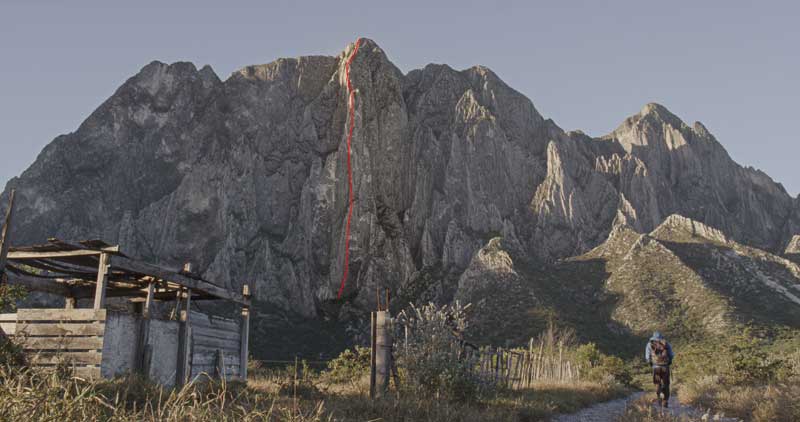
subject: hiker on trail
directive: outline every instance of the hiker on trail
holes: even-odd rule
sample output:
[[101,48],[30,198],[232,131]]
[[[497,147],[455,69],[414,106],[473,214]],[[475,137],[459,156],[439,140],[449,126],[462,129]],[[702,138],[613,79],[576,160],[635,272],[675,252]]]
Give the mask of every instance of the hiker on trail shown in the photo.
[[645,357],[647,363],[652,365],[653,371],[653,382],[656,386],[657,397],[662,407],[668,407],[668,402],[670,395],[670,366],[674,357],[671,345],[666,340],[660,332],[656,331],[649,340],[646,346]]

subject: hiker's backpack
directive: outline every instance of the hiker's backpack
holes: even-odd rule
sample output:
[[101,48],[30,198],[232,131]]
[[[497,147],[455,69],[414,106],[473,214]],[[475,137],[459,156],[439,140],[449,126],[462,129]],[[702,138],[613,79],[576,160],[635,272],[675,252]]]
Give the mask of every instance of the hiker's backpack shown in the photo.
[[669,355],[667,347],[666,342],[662,340],[652,340],[650,343],[652,352],[651,357],[652,360],[655,365],[664,366],[669,365],[670,361]]

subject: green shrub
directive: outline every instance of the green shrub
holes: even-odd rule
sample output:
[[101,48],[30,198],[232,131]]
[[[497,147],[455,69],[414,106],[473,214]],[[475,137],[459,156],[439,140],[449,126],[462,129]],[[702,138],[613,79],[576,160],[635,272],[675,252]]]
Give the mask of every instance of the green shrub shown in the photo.
[[776,379],[784,364],[782,360],[770,357],[765,349],[763,344],[756,339],[741,338],[731,344],[726,348],[731,360],[730,363],[733,371],[728,375],[734,383],[759,383],[768,382]]
[[619,357],[606,355],[602,353],[594,343],[580,345],[575,351],[575,358],[576,362],[582,369],[584,378],[591,381],[612,381],[624,385],[631,385],[633,380],[633,373],[630,367]]
[[578,347],[575,352],[576,363],[582,368],[589,369],[593,368],[599,365],[603,356],[602,352],[598,348],[595,343],[587,343],[589,344],[584,344]]
[[622,359],[616,356],[602,356],[599,366],[595,368],[598,369],[607,377],[612,377],[614,381],[624,385],[632,385],[633,377],[631,370]]
[[27,295],[26,291],[22,286],[3,284],[0,287],[0,312],[16,312],[16,303]]
[[434,397],[440,400],[459,402],[475,402],[494,387],[481,380],[473,370],[477,364],[477,359],[465,357],[461,337],[467,327],[466,308],[457,303],[441,307],[431,304],[418,308],[412,304],[410,310],[401,312],[397,321],[408,329],[408,340],[397,346],[402,388],[411,395],[421,397]]
[[356,382],[364,376],[369,374],[370,366],[370,349],[367,347],[356,346],[352,349],[347,349],[334,359],[329,362],[327,366],[326,374],[331,381],[337,383],[347,383]]
[[[16,302],[22,299],[26,296],[26,291],[20,286],[14,286],[3,283],[0,287],[0,312],[12,312],[16,310]],[[9,365],[20,365],[24,363],[24,358],[20,348],[16,345],[7,339],[4,335],[0,335],[0,366]]]

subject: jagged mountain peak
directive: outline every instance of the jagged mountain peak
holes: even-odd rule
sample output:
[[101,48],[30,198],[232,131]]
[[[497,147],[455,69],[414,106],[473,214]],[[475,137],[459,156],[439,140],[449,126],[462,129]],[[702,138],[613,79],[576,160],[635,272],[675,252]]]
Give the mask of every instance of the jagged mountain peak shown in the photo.
[[[656,103],[648,103],[636,114],[627,118],[611,133],[600,139],[613,139],[617,141],[630,153],[642,148],[672,151],[687,146],[692,143],[695,137],[700,135],[664,106]],[[708,134],[704,131],[703,135]]]
[[155,60],[144,66],[136,75],[134,75],[127,83],[133,83],[147,90],[149,94],[154,95],[161,89],[177,84],[184,80],[194,78],[200,75],[207,77],[212,76],[208,73],[210,70],[216,79],[216,75],[211,68],[207,65],[199,72],[194,63],[186,61],[179,61],[168,64],[157,60]]
[[[204,276],[235,288],[246,280],[255,284],[257,297],[310,316],[334,295],[341,281],[345,256],[350,260],[346,292],[359,305],[370,309],[376,287],[405,290],[413,275],[436,267],[458,279],[490,239],[500,234],[512,255],[549,262],[585,253],[608,239],[622,238],[621,245],[658,227],[667,216],[677,213],[723,230],[739,242],[784,249],[787,232],[799,226],[796,201],[773,187],[767,179],[751,180],[751,175],[704,142],[712,137],[682,124],[664,107],[651,103],[603,142],[575,132],[568,134],[540,115],[533,103],[482,65],[459,71],[436,63],[403,75],[377,43],[363,38],[355,56],[352,42],[338,56],[305,56],[245,67],[221,82],[210,67],[197,68],[190,63],[151,63],[117,90],[75,133],[58,137],[23,175],[8,184],[18,189],[20,231],[14,234],[18,243],[35,243],[52,236],[70,239],[97,238],[120,243],[130,255],[174,266],[190,260]],[[345,223],[349,207],[349,156],[352,171],[353,203],[350,250],[345,253]],[[352,56],[350,76],[356,95],[352,113],[349,106],[344,63]],[[347,145],[350,122],[354,122],[351,144]]]
[[716,242],[722,244],[727,244],[731,242],[728,236],[720,230],[690,218],[677,214],[672,214],[665,219],[659,226],[650,233],[650,237],[661,239],[689,241],[693,241],[697,238],[701,238],[705,241]]
[[784,253],[789,254],[800,254],[800,234],[793,236],[788,243],[785,249]]
[[645,117],[650,116],[666,121],[677,121],[682,123],[681,119],[675,115],[664,106],[655,102],[651,102],[644,105],[641,110],[637,115],[642,118]]

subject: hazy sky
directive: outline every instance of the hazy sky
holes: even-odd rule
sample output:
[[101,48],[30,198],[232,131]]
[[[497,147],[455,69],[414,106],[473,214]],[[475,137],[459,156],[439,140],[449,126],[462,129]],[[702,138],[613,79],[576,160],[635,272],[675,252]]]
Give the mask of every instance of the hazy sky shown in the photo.
[[800,105],[800,7],[797,2],[741,1],[549,1],[545,2],[393,1],[248,2],[228,1],[24,1],[0,0],[0,184],[21,173],[56,135],[71,132],[123,82],[150,61],[191,61],[200,66],[209,63],[223,79],[238,67],[311,53],[335,55],[358,36],[373,38],[405,73],[431,62],[446,63],[460,70],[478,63],[489,67],[510,85],[530,97],[540,112],[567,130],[580,129],[591,135],[604,135],[648,102],[660,102],[688,123],[701,120],[739,163],[763,169],[795,196],[800,192],[800,132],[797,127]]

